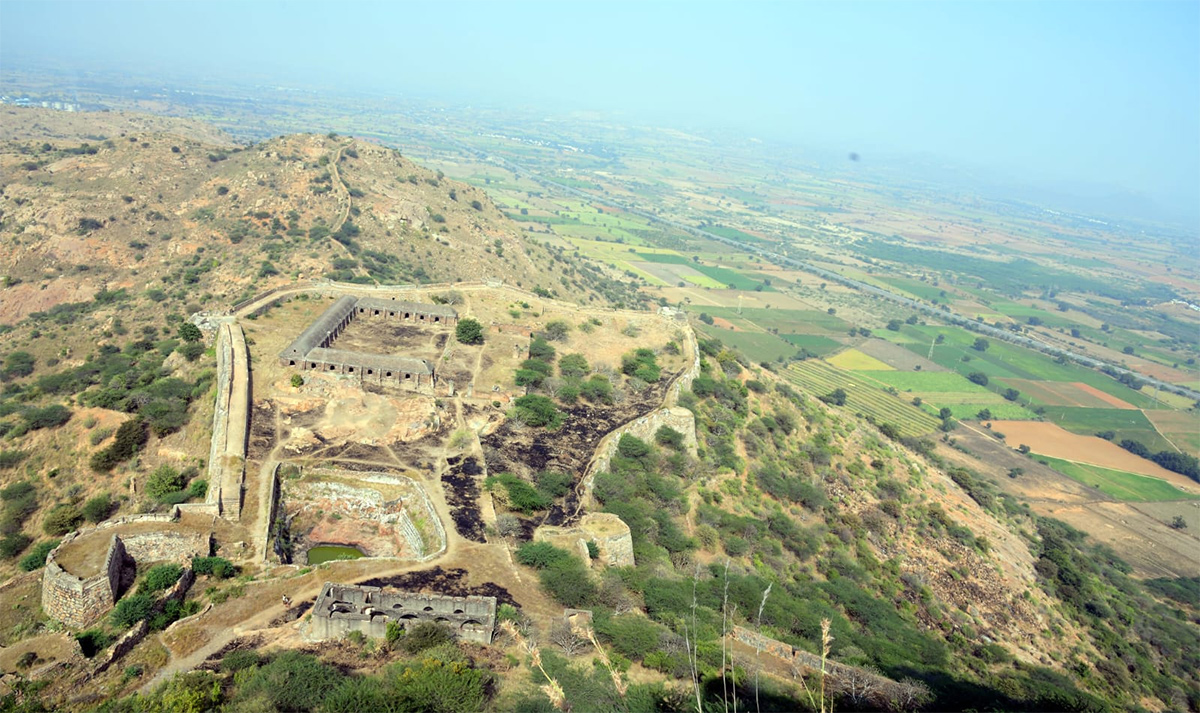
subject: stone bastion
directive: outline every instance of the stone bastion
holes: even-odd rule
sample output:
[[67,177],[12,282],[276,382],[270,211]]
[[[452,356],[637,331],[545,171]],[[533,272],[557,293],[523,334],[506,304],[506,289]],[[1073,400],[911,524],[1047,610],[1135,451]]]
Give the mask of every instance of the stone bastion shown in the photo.
[[413,593],[370,586],[336,584],[326,582],[316,600],[306,636],[314,641],[340,638],[355,630],[375,638],[386,637],[388,622],[396,621],[406,629],[421,622],[436,622],[448,626],[460,638],[482,644],[491,644],[496,616],[496,597],[474,596],[458,597],[442,595]]
[[582,517],[578,524],[570,527],[542,526],[535,531],[534,537],[535,541],[544,541],[577,554],[586,563],[592,562],[587,545],[588,541],[594,543],[599,551],[598,561],[609,566],[635,566],[630,527],[616,515],[609,513],[588,513]]
[[132,582],[137,567],[156,562],[176,562],[188,565],[192,556],[208,556],[212,546],[212,533],[180,527],[171,516],[146,515],[122,518],[70,534],[48,556],[42,579],[42,607],[48,616],[74,628],[85,628],[105,614]]

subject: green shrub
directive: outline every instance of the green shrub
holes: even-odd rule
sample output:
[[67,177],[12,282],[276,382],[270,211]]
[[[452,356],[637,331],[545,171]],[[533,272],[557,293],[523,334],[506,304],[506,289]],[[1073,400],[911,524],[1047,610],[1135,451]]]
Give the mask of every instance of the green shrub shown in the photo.
[[526,513],[545,509],[550,506],[550,499],[538,491],[533,487],[513,474],[503,473],[488,479],[498,481],[504,486],[507,493],[509,505],[515,510]]
[[587,375],[590,371],[590,367],[585,357],[581,354],[565,354],[559,361],[559,366],[560,374],[565,378],[581,378]]
[[650,454],[651,450],[650,446],[643,441],[627,433],[621,435],[618,442],[617,451],[621,457],[633,459],[642,458]]
[[206,496],[208,489],[208,484],[206,480],[202,479],[196,479],[191,482],[187,490],[189,497],[194,498],[203,498]]
[[526,542],[516,550],[516,558],[519,563],[538,569],[543,569],[563,559],[570,557],[570,553],[554,546],[547,542]]
[[180,472],[167,464],[162,464],[151,473],[147,478],[143,489],[147,495],[155,499],[161,499],[168,494],[180,491],[185,486],[185,481]]
[[484,341],[483,328],[480,322],[472,318],[467,317],[458,321],[455,331],[456,340],[464,344],[482,344]]
[[35,545],[33,550],[19,561],[19,566],[22,571],[29,572],[37,570],[45,565],[48,554],[59,544],[60,540],[52,540],[39,543]]
[[555,428],[562,424],[563,417],[550,399],[544,396],[533,394],[529,394],[514,400],[514,418],[529,426]]
[[153,593],[166,590],[177,582],[182,574],[183,568],[176,564],[159,564],[147,571],[139,587],[139,593]]
[[0,558],[9,559],[13,559],[25,551],[32,542],[32,538],[25,534],[19,532],[7,535],[0,539]]
[[654,622],[639,614],[626,614],[606,619],[598,619],[596,623],[596,631],[609,640],[618,652],[634,660],[641,660],[659,647],[660,634],[667,630]]
[[611,403],[613,391],[611,383],[607,377],[600,375],[595,375],[590,378],[579,385],[579,391],[582,397],[591,402],[596,403]]
[[107,519],[113,508],[113,502],[108,494],[104,493],[87,500],[82,509],[83,518],[92,523],[98,523]]
[[229,652],[221,661],[221,667],[222,671],[232,673],[256,666],[260,665],[263,660],[257,651],[249,649],[243,649]]
[[71,411],[63,405],[56,404],[41,408],[31,408],[24,411],[22,417],[30,431],[45,428],[54,428],[64,424],[71,419]]
[[76,529],[83,519],[83,515],[75,505],[63,503],[55,506],[48,511],[43,521],[43,529],[49,536],[64,535]]
[[542,493],[552,498],[562,497],[568,493],[574,482],[573,476],[569,474],[552,471],[541,471],[534,477],[537,484],[537,489]]
[[114,637],[101,629],[95,628],[77,633],[75,637],[79,644],[83,655],[88,658],[92,658],[98,653],[106,648],[114,641]]
[[155,602],[154,597],[148,593],[139,592],[139,593],[122,598],[117,604],[110,615],[110,619],[114,627],[123,630],[130,628],[139,622],[148,619],[152,613]]
[[575,608],[590,606],[597,600],[598,589],[584,563],[578,557],[568,554],[539,571],[539,579],[542,586],[552,597],[565,606]]
[[406,634],[398,640],[399,648],[410,655],[419,653],[423,651],[448,642],[454,640],[454,635],[447,627],[435,622],[420,622],[408,630]]
[[684,444],[684,433],[664,424],[655,432],[655,441],[660,445],[665,446],[677,451],[683,450]]
[[21,463],[27,456],[26,452],[13,450],[4,450],[0,452],[0,470],[10,469]]
[[220,557],[192,557],[192,569],[196,575],[210,575],[220,579],[227,579],[233,577],[236,573],[236,567],[227,559]]

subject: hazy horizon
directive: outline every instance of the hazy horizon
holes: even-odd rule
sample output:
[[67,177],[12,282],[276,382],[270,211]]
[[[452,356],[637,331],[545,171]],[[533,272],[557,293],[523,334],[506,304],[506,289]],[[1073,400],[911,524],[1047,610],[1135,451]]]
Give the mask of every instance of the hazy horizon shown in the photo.
[[1017,178],[1031,186],[1074,186],[1101,195],[1107,190],[1140,194],[1160,204],[1166,215],[1195,222],[1200,210],[1200,3],[769,3],[747,4],[688,3],[442,4],[4,2],[0,7],[0,65],[22,58],[52,60],[81,71],[124,65],[213,76],[258,76],[272,81],[331,85],[350,90],[438,95],[462,101],[619,113],[633,120],[735,130],[772,139],[873,154],[925,154]]

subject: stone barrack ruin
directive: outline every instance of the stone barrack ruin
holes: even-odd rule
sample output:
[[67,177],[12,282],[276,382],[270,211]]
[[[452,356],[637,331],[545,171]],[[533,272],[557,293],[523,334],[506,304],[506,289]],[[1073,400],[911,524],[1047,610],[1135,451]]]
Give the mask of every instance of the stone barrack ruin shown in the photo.
[[474,596],[459,597],[431,594],[412,593],[369,586],[337,584],[326,582],[312,610],[308,636],[315,640],[338,639],[353,631],[375,638],[386,637],[388,623],[394,620],[406,628],[422,622],[438,622],[451,628],[459,638],[483,644],[491,644],[496,618],[496,597]]
[[278,357],[281,366],[356,376],[361,382],[425,390],[433,388],[436,380],[434,365],[429,360],[393,355],[374,354],[331,348],[350,322],[356,319],[394,320],[425,325],[452,326],[458,322],[457,312],[448,306],[377,298],[343,296],[327,309],[292,342]]

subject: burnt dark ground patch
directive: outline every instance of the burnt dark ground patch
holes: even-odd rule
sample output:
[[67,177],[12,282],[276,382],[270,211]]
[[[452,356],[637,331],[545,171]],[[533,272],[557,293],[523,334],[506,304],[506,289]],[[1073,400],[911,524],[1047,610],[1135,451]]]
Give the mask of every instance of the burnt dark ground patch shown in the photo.
[[556,526],[572,523],[578,514],[580,481],[599,442],[610,432],[658,407],[671,378],[665,379],[639,393],[631,394],[621,403],[614,405],[594,405],[582,402],[563,410],[565,417],[563,426],[555,431],[525,428],[507,420],[494,431],[480,439],[488,473],[510,472],[531,481],[536,473],[547,470],[571,474],[574,481],[570,492],[552,505],[543,522]]
[[463,537],[469,540],[482,543],[486,541],[483,522],[478,505],[480,490],[477,477],[483,470],[475,457],[469,456],[464,458],[454,457],[447,459],[449,469],[441,477],[447,503],[450,508],[456,531]]
[[251,412],[247,449],[247,459],[252,460],[259,460],[269,454],[275,446],[277,434],[275,425],[276,419],[276,406],[271,400],[263,400],[254,403]]
[[435,593],[453,596],[494,596],[501,605],[505,603],[520,608],[519,604],[503,586],[490,582],[474,585],[466,584],[468,573],[466,569],[460,568],[443,569],[440,565],[427,570],[408,572],[386,577],[368,579],[360,583],[367,586],[390,587],[412,592],[422,592]]

